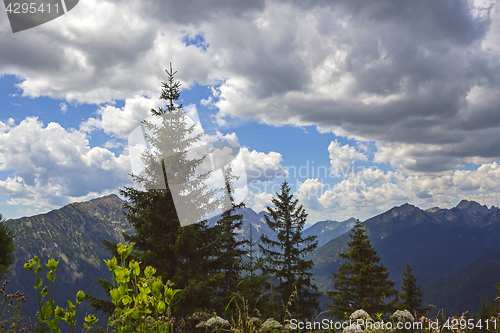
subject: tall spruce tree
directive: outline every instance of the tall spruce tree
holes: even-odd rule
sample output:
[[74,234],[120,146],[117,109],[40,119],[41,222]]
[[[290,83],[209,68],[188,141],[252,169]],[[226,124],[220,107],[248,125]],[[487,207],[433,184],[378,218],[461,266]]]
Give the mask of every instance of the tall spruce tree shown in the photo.
[[305,255],[314,250],[317,246],[316,236],[302,237],[302,231],[306,222],[307,215],[302,205],[299,205],[298,199],[293,200],[293,194],[290,193],[291,189],[286,181],[281,186],[281,192],[277,194],[277,198],[272,199],[275,208],[267,207],[268,214],[265,215],[265,220],[270,229],[277,233],[277,240],[272,239],[263,234],[259,246],[266,261],[264,272],[269,274],[278,281],[276,287],[278,303],[285,307],[293,317],[303,319],[312,319],[319,309],[318,299],[320,295],[312,281],[312,275],[310,271],[314,264],[304,259]]
[[[215,228],[209,228],[206,222],[192,223],[205,214],[215,210],[221,203],[218,189],[209,190],[205,182],[210,176],[210,171],[198,175],[198,171],[204,162],[208,151],[204,145],[199,145],[203,134],[197,132],[197,124],[190,121],[182,104],[178,104],[180,83],[174,80],[175,73],[171,66],[166,72],[168,76],[168,82],[162,82],[161,100],[167,101],[165,107],[151,110],[153,120],[142,122],[147,143],[152,149],[144,151],[141,158],[146,170],[140,174],[131,174],[132,179],[138,184],[138,188],[126,187],[119,192],[128,199],[125,205],[127,218],[136,231],[133,235],[124,235],[126,242],[134,243],[133,259],[141,262],[144,267],[150,265],[157,269],[157,273],[164,281],[171,280],[175,287],[184,291],[173,302],[174,315],[183,316],[201,310],[212,310],[216,304],[212,295],[220,280],[216,263],[217,238]],[[99,310],[112,311],[108,303],[94,299],[90,303]],[[178,210],[182,206],[182,221]],[[108,244],[113,253],[114,244]],[[103,282],[104,290],[110,286]]]
[[422,289],[422,286],[417,286],[416,282],[417,278],[412,274],[412,270],[411,266],[407,263],[402,279],[402,284],[401,288],[402,292],[399,294],[400,302],[398,308],[402,310],[403,308],[409,311],[418,318],[422,316],[427,314],[431,307],[423,307],[422,299],[424,292]]
[[246,241],[246,257],[242,262],[243,275],[239,285],[239,294],[246,303],[245,305],[248,307],[252,317],[257,316],[257,317],[266,318],[272,317],[272,306],[270,306],[269,298],[269,294],[266,290],[266,285],[271,276],[263,272],[264,262],[264,258],[258,255],[256,248],[258,247],[260,240],[254,240],[253,233],[254,226],[250,223],[249,237]]
[[217,250],[214,256],[216,266],[220,274],[220,281],[217,285],[217,295],[219,296],[221,304],[226,304],[237,290],[242,274],[243,267],[242,260],[246,252],[242,246],[247,242],[243,240],[237,240],[237,231],[243,226],[243,216],[238,213],[238,209],[245,207],[244,203],[235,204],[234,195],[234,180],[239,179],[232,172],[232,168],[229,166],[224,168],[225,182],[226,189],[225,194],[226,206],[232,207],[222,213],[214,228],[216,233],[217,245]]
[[392,312],[395,308],[398,292],[392,287],[396,284],[389,280],[389,273],[384,265],[380,263],[380,257],[377,252],[373,249],[371,242],[366,234],[364,225],[358,220],[355,225],[350,234],[351,241],[348,244],[348,250],[339,254],[339,257],[346,260],[339,268],[337,273],[333,273],[334,283],[334,290],[327,293],[332,302],[329,306],[331,314],[335,318],[340,320],[358,309],[362,309],[371,314]]

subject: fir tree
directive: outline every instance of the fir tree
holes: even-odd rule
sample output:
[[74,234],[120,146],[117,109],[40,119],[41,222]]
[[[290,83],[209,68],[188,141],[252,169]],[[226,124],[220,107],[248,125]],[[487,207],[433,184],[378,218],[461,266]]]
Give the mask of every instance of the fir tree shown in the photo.
[[[334,290],[327,293],[332,302],[329,306],[330,311],[334,318],[343,319],[348,315],[361,308],[371,314],[392,312],[397,301],[397,292],[394,288],[394,283],[389,280],[389,273],[384,265],[380,263],[380,257],[377,252],[373,249],[371,242],[366,234],[364,225],[358,220],[350,234],[351,241],[348,244],[348,250],[339,254],[339,257],[346,260],[339,268],[337,273],[333,273],[334,283]],[[389,302],[392,297],[394,298]]]
[[405,309],[409,311],[413,314],[418,318],[427,314],[430,309],[430,307],[423,308],[422,297],[425,291],[422,291],[422,286],[416,286],[417,277],[412,274],[412,269],[409,264],[407,264],[403,276],[400,296],[401,300],[398,307],[400,310]]
[[277,282],[276,289],[278,296],[277,302],[285,307],[293,318],[310,319],[315,315],[319,307],[318,299],[320,295],[312,281],[312,275],[310,271],[314,262],[305,260],[305,256],[317,247],[316,236],[301,237],[307,215],[302,205],[298,205],[298,199],[294,200],[288,184],[285,180],[281,187],[281,192],[277,194],[277,198],[272,199],[275,208],[267,207],[268,214],[264,217],[270,229],[277,233],[277,240],[273,240],[263,234],[259,246],[266,261],[264,272],[270,274]]
[[251,315],[263,318],[267,318],[272,317],[272,311],[269,302],[269,294],[265,289],[267,282],[270,278],[270,275],[263,272],[264,262],[263,257],[259,256],[256,249],[260,241],[254,241],[253,234],[253,224],[250,224],[249,239],[247,239],[245,244],[247,249],[245,255],[248,257],[242,260],[242,264],[243,276],[239,284],[239,295],[245,300],[246,304],[249,308]]
[[[133,259],[141,262],[144,267],[151,265],[157,269],[157,273],[164,281],[171,280],[175,287],[184,291],[175,299],[173,307],[176,314],[182,316],[200,310],[211,309],[214,305],[213,292],[217,285],[218,279],[214,252],[217,248],[217,241],[215,230],[208,228],[206,221],[195,223],[207,213],[214,211],[222,203],[217,189],[209,190],[205,182],[210,176],[210,170],[200,175],[196,172],[202,167],[208,152],[207,146],[197,145],[202,138],[202,133],[196,134],[197,124],[190,122],[182,104],[176,104],[179,97],[180,82],[174,80],[175,73],[171,68],[166,70],[168,81],[162,83],[162,92],[160,98],[166,102],[165,107],[151,110],[153,120],[142,122],[147,143],[152,149],[146,150],[141,157],[145,169],[143,173],[130,175],[140,188],[126,187],[120,190],[120,194],[127,198],[126,209],[126,217],[137,233],[131,235],[124,235],[126,242],[134,243]],[[94,299],[91,303],[99,310],[106,310],[105,304]],[[115,244],[108,244],[111,251]],[[104,282],[103,287],[107,289]]]
[[240,281],[243,268],[242,259],[246,252],[242,247],[246,242],[237,240],[237,231],[243,226],[243,219],[242,215],[236,212],[245,206],[243,202],[236,206],[233,195],[234,191],[233,183],[239,178],[232,174],[232,168],[229,166],[224,169],[225,187],[226,185],[225,197],[226,203],[224,206],[231,208],[222,213],[221,217],[214,228],[216,235],[213,236],[217,239],[217,250],[214,256],[215,260],[215,264],[220,274],[219,279],[219,283],[217,283],[217,292],[220,304],[226,304],[232,296],[234,292],[236,292]]

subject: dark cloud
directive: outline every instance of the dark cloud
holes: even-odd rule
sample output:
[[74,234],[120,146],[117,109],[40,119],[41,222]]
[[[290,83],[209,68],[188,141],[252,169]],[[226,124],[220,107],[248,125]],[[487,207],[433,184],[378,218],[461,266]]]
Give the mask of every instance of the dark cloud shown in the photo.
[[244,0],[240,1],[224,0],[210,0],[206,1],[192,0],[175,0],[171,1],[151,0],[142,1],[142,9],[147,17],[153,17],[161,22],[168,21],[175,22],[181,24],[197,24],[219,18],[229,16],[239,18],[264,10],[265,4],[265,0]]
[[[389,146],[403,157],[390,161],[396,166],[418,171],[431,171],[453,168],[466,160],[497,157],[496,141],[485,137],[482,132],[494,133],[500,126],[500,48],[491,43],[500,35],[498,22],[499,10],[493,3],[481,8],[466,0],[427,0],[417,1],[383,0],[368,2],[364,0],[338,1],[195,1],[130,1],[120,2],[81,3],[65,18],[54,20],[55,31],[46,34],[34,29],[32,33],[1,36],[0,71],[26,78],[20,87],[27,96],[46,96],[98,103],[115,99],[129,99],[137,95],[156,96],[159,83],[164,77],[162,71],[171,60],[186,88],[193,82],[218,85],[220,96],[212,96],[222,116],[249,118],[274,125],[291,124],[299,126],[314,125],[339,135]],[[407,146],[422,145],[423,156]],[[434,154],[451,157],[446,161],[437,159]],[[404,157],[416,163],[404,163]]]
[[[281,4],[281,14],[270,20],[264,16],[272,27],[279,23],[286,25],[285,18],[290,12],[303,13],[303,19],[296,19],[287,25],[295,34],[286,47],[272,53],[276,59],[281,59],[288,70],[281,72],[270,71],[268,65],[276,63],[261,50],[270,51],[272,38],[265,38],[260,29],[253,27],[255,33],[248,34],[247,42],[257,47],[245,49],[245,57],[233,58],[248,64],[246,68],[233,66],[231,71],[245,77],[253,77],[252,84],[231,86],[231,96],[220,89],[225,100],[220,113],[254,118],[271,124],[288,123],[299,125],[314,124],[325,130],[332,129],[337,135],[352,136],[362,140],[408,145],[423,144],[431,148],[423,150],[422,156],[408,151],[406,157],[418,161],[405,164],[408,170],[433,172],[452,169],[460,165],[462,159],[449,157],[462,154],[464,159],[500,156],[491,148],[469,150],[465,143],[473,141],[475,147],[482,147],[486,142],[475,141],[476,130],[499,127],[500,59],[498,51],[485,48],[483,44],[492,28],[493,7],[474,8],[469,1],[395,1],[369,1],[294,2],[296,7]],[[273,30],[284,41],[288,37],[281,28]],[[474,99],[473,92],[479,88],[488,90]],[[248,106],[249,99],[237,95],[253,96],[258,101]],[[269,4],[265,12],[276,13],[280,11]],[[435,148],[440,145],[448,145],[447,150]],[[443,158],[431,155],[437,151]],[[309,15],[315,18],[308,21]]]

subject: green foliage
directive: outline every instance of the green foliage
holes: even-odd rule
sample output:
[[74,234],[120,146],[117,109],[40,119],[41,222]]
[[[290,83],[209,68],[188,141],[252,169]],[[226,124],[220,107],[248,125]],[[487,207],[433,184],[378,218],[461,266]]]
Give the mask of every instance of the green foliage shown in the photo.
[[[48,292],[47,286],[43,287],[43,279],[39,274],[43,268],[38,257],[35,256],[24,264],[24,269],[33,272],[35,276],[35,290],[37,291],[38,305],[39,310],[37,319],[42,325],[38,328],[43,332],[47,332],[47,328],[54,333],[61,333],[60,325],[61,319],[70,326],[71,333],[75,332],[75,318],[77,307],[82,303],[85,298],[85,293],[81,290],[76,294],[75,305],[68,299],[68,308],[64,309],[59,306],[56,307],[54,303],[54,289],[55,275],[59,262],[51,259],[44,265],[50,270],[45,274],[50,283],[50,298],[44,302]],[[88,330],[92,329],[92,326],[97,320],[93,315],[88,315],[84,320],[92,325],[89,325],[85,322],[84,327]]]
[[14,234],[10,228],[4,224],[3,218],[1,214],[0,216],[0,280],[4,278],[10,271],[11,266],[14,264],[15,260],[14,251],[15,251]]
[[[222,304],[226,303],[236,291],[241,291],[242,284],[241,284],[243,269],[243,257],[246,253],[242,246],[248,242],[244,240],[238,242],[236,230],[242,228],[243,220],[242,214],[237,214],[237,209],[244,208],[244,202],[235,206],[233,195],[233,180],[238,178],[232,174],[232,168],[229,166],[224,171],[226,190],[226,200],[230,209],[224,211],[211,232],[215,233],[216,243],[216,248],[214,252],[214,265],[217,270],[218,276],[214,296],[218,298],[217,303]],[[217,307],[219,311],[223,309]]]
[[168,282],[164,284],[160,277],[155,277],[156,269],[150,266],[141,271],[140,262],[133,260],[128,261],[128,269],[126,265],[126,258],[131,255],[132,246],[127,246],[122,244],[118,244],[117,249],[120,256],[120,262],[114,257],[110,260],[105,260],[107,266],[112,274],[113,287],[110,291],[112,301],[115,306],[114,314],[109,319],[108,325],[117,333],[134,332],[149,333],[147,332],[169,333],[175,331],[171,320],[171,305],[175,295],[182,290],[171,288],[172,284]]
[[157,268],[159,276],[165,281],[169,280],[184,291],[172,307],[178,315],[186,315],[195,311],[213,307],[214,303],[213,293],[219,280],[217,275],[220,271],[215,262],[217,258],[214,254],[219,240],[214,229],[210,230],[205,222],[187,225],[181,228],[187,221],[180,221],[175,205],[172,185],[184,184],[185,192],[176,199],[182,201],[186,210],[196,216],[201,216],[214,210],[220,202],[217,198],[218,191],[208,189],[204,181],[209,177],[210,172],[193,178],[195,171],[202,163],[205,157],[197,158],[189,158],[186,151],[201,139],[201,134],[194,134],[196,124],[188,125],[187,114],[181,104],[177,105],[180,83],[174,80],[175,72],[171,69],[166,71],[169,81],[162,83],[161,99],[167,102],[165,107],[151,110],[152,115],[157,121],[144,121],[143,124],[147,131],[147,140],[152,149],[145,152],[141,157],[146,167],[145,172],[139,175],[132,175],[132,179],[145,190],[126,187],[119,192],[128,199],[126,217],[137,233],[133,235],[124,235],[125,241],[134,244],[133,258],[147,266],[153,266]]
[[[311,320],[319,308],[318,299],[320,295],[312,281],[312,275],[310,271],[313,266],[313,261],[303,260],[304,256],[313,251],[318,246],[314,236],[302,237],[302,233],[306,220],[307,215],[302,205],[298,205],[298,199],[293,200],[293,194],[290,193],[291,189],[286,181],[281,185],[281,192],[277,194],[277,198],[273,198],[272,202],[275,208],[267,207],[268,213],[265,217],[266,222],[270,229],[277,233],[277,240],[273,240],[263,234],[259,246],[266,261],[264,272],[272,275],[277,281],[276,289],[277,293],[276,301],[289,311],[291,317]],[[295,298],[290,298],[295,291]]]
[[349,313],[356,309],[363,309],[372,313],[387,313],[394,310],[397,299],[397,292],[394,288],[394,283],[389,280],[389,273],[384,265],[380,263],[380,257],[377,252],[373,249],[371,242],[366,234],[364,226],[358,220],[350,234],[351,241],[348,244],[348,250],[339,254],[339,257],[346,260],[339,268],[337,273],[333,273],[334,283],[334,290],[327,293],[332,302],[329,306],[331,314],[338,319],[344,319],[345,313]]
[[422,286],[417,286],[416,283],[417,279],[412,273],[412,269],[408,263],[403,274],[401,290],[403,291],[399,294],[400,300],[401,298],[398,308],[408,310],[418,318],[422,316],[427,314],[431,307],[423,307],[422,298],[424,291],[422,290]]
[[246,251],[248,256],[242,263],[243,276],[239,284],[238,298],[242,301],[241,307],[237,309],[239,313],[243,307],[250,317],[270,316],[272,313],[272,306],[270,306],[270,293],[265,291],[267,282],[272,276],[268,273],[263,272],[264,264],[264,258],[256,255],[256,251],[255,246],[259,244],[259,241],[253,241],[253,227],[251,224],[250,229],[250,238],[246,241],[247,249]]

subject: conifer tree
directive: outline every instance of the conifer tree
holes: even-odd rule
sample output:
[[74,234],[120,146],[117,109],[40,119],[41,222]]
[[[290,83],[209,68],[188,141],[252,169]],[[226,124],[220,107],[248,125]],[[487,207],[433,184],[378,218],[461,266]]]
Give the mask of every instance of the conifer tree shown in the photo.
[[340,258],[345,259],[345,261],[339,268],[337,273],[333,273],[334,283],[334,290],[327,293],[332,302],[329,306],[332,316],[337,319],[341,320],[355,311],[361,308],[370,314],[391,312],[395,309],[395,305],[397,301],[397,291],[393,288],[395,284],[389,280],[389,273],[384,265],[380,263],[380,257],[377,252],[373,249],[371,242],[366,234],[364,225],[358,220],[355,225],[350,234],[351,241],[348,244],[348,250],[339,254]]
[[406,309],[419,318],[427,313],[430,309],[430,307],[423,308],[422,297],[425,291],[422,291],[422,286],[416,286],[417,277],[412,274],[412,269],[408,263],[403,274],[401,290],[403,291],[399,294],[401,299],[398,308],[402,310],[402,309]]
[[305,255],[314,250],[317,246],[316,236],[301,237],[307,215],[302,205],[299,205],[298,199],[293,200],[293,194],[290,193],[291,189],[286,181],[281,186],[281,192],[277,194],[277,198],[272,199],[275,208],[267,207],[268,214],[264,217],[270,229],[277,233],[277,240],[270,239],[265,234],[261,235],[261,242],[259,246],[266,261],[264,272],[270,274],[277,282],[276,289],[278,296],[277,302],[285,307],[294,318],[311,319],[317,313],[319,306],[318,299],[320,295],[312,281],[312,275],[310,271],[313,266],[313,262],[304,259]]
[[[174,314],[182,316],[199,310],[212,309],[214,305],[213,292],[218,283],[217,268],[215,261],[217,245],[214,229],[208,227],[206,221],[195,223],[200,217],[215,210],[221,203],[218,189],[209,190],[205,182],[210,176],[210,171],[200,174],[196,174],[207,156],[208,148],[199,144],[203,134],[197,132],[197,124],[190,121],[182,104],[176,104],[180,96],[180,83],[174,80],[175,73],[171,67],[166,72],[168,76],[168,82],[162,82],[162,90],[160,98],[166,102],[165,107],[151,110],[153,120],[142,122],[147,143],[152,149],[144,151],[141,158],[146,170],[140,174],[130,175],[139,188],[125,187],[119,191],[127,200],[125,206],[127,218],[137,233],[130,235],[124,234],[125,242],[134,243],[133,259],[141,262],[144,267],[151,265],[157,269],[157,273],[164,281],[171,280],[175,288],[184,290],[173,304]],[[91,303],[100,310],[105,309],[105,304],[94,299]],[[180,205],[183,209],[181,218],[177,209]],[[108,244],[113,251],[113,244]]]
[[217,240],[217,250],[215,254],[215,264],[220,274],[217,286],[217,293],[220,299],[220,303],[226,304],[236,290],[240,281],[243,268],[242,259],[246,252],[243,248],[245,240],[237,241],[237,231],[243,226],[243,216],[236,211],[244,207],[244,202],[236,205],[234,199],[234,180],[239,179],[232,172],[232,168],[229,166],[224,169],[224,174],[226,190],[225,194],[226,206],[232,207],[222,213],[214,228],[215,236]]
[[[247,249],[245,254],[247,257],[242,260],[242,267],[244,276],[241,279],[238,293],[242,296],[250,310],[252,316],[259,316],[262,318],[267,318],[272,317],[272,311],[269,302],[269,293],[265,291],[267,282],[270,278],[270,275],[263,272],[264,262],[264,258],[258,255],[256,248],[261,240],[254,240],[253,235],[254,226],[251,223],[249,232],[250,234],[245,244]],[[254,313],[255,310],[259,313]]]
[[[217,279],[213,252],[216,248],[217,239],[213,237],[213,231],[209,232],[206,222],[184,225],[194,221],[219,207],[218,190],[209,190],[205,182],[210,177],[210,171],[200,175],[196,175],[197,168],[201,166],[207,155],[199,157],[192,156],[192,148],[202,140],[202,133],[196,134],[196,124],[189,124],[187,113],[181,104],[176,104],[180,96],[180,82],[174,80],[176,72],[167,69],[168,81],[162,83],[161,99],[166,101],[166,107],[150,110],[157,121],[143,121],[148,143],[154,148],[144,152],[142,159],[146,168],[144,174],[131,176],[135,181],[143,186],[146,190],[140,190],[128,187],[119,192],[130,200],[125,206],[128,211],[127,217],[137,232],[135,235],[124,235],[126,241],[135,243],[134,247],[144,265],[152,265],[165,280],[171,280],[177,288],[185,290],[179,298],[183,303],[176,308],[185,314],[190,310],[213,306],[213,299],[211,295]],[[182,206],[184,216],[188,221],[180,220],[178,206]]]

